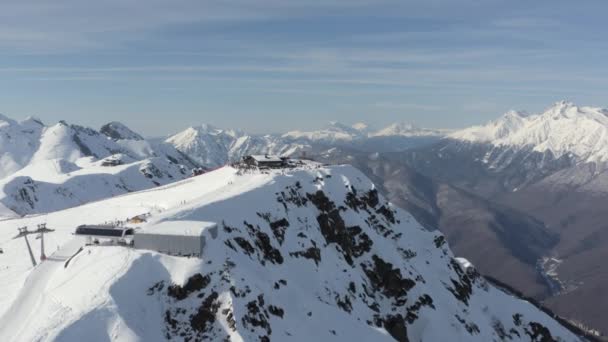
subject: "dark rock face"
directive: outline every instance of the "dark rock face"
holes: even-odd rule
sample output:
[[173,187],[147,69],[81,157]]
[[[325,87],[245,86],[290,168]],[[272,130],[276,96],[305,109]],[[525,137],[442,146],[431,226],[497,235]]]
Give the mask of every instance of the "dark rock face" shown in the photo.
[[429,308],[435,309],[435,306],[433,304],[433,299],[427,294],[425,294],[419,298],[418,299],[413,305],[408,307],[407,310],[407,314],[406,318],[407,322],[411,324],[411,323],[416,322],[414,321],[418,319],[418,313],[420,309],[424,306],[431,307]]
[[306,205],[308,201],[306,197],[302,195],[300,191],[302,188],[300,182],[296,182],[293,186],[289,186],[279,193],[276,193],[277,201],[282,204],[285,210],[288,211],[288,205],[291,204],[295,205],[297,207],[302,207]]
[[535,341],[546,342],[554,342],[556,341],[552,336],[549,330],[543,325],[536,322],[529,322],[529,329],[525,329],[526,333],[530,336],[531,340]]
[[235,237],[234,240],[242,249],[247,255],[250,255],[254,253],[255,251],[253,247],[249,242],[249,241],[241,237]]
[[212,279],[208,275],[204,276],[202,274],[198,273],[189,278],[187,282],[183,287],[178,285],[171,285],[167,291],[169,296],[178,300],[182,300],[188,297],[191,293],[199,291],[207,287]]
[[258,216],[264,219],[269,225],[272,231],[274,236],[281,245],[283,243],[286,229],[289,227],[289,221],[285,218],[273,220],[270,213],[258,213]]
[[[88,138],[86,137],[91,137],[99,139],[103,136],[98,132],[90,128],[77,125],[69,125],[69,126],[73,133],[72,135],[72,139],[79,148],[82,154],[86,156],[92,156],[96,158],[100,158],[102,157],[93,152],[90,148],[85,142]],[[111,146],[104,146],[105,151],[103,152],[109,155],[120,153],[124,153],[123,149],[117,145]]]
[[283,318],[284,314],[284,310],[282,308],[272,305],[271,304],[268,308],[269,313],[270,313],[278,317]]
[[213,292],[202,301],[201,305],[196,313],[191,318],[190,322],[193,329],[198,332],[209,332],[210,326],[214,323],[216,319],[215,317],[218,311],[219,307],[219,303],[217,302],[218,296],[217,292]]
[[[12,196],[19,202],[23,202],[28,203],[29,207],[33,209],[38,201],[36,194],[37,190],[37,185],[34,180],[29,177],[18,177],[12,182],[16,183],[19,188],[18,193]],[[15,212],[20,213],[16,209]]]
[[308,259],[313,260],[317,266],[318,266],[321,260],[321,252],[319,248],[317,247],[311,247],[303,251],[290,252],[290,256],[295,257],[302,257]]
[[374,290],[382,292],[385,296],[393,298],[398,302],[404,302],[407,298],[407,292],[416,285],[416,282],[410,279],[404,278],[398,268],[393,268],[392,264],[386,262],[376,255],[372,256],[373,263],[372,268],[364,264],[362,266],[365,273],[369,279],[372,285]]
[[264,260],[268,260],[276,264],[283,264],[283,258],[279,250],[273,247],[271,243],[268,235],[260,231],[256,232],[256,238],[255,243],[258,248],[263,253],[263,257],[262,264]]
[[[373,244],[369,237],[364,233],[360,227],[347,227],[340,213],[341,209],[336,206],[321,190],[313,194],[307,194],[308,199],[312,202],[321,213],[317,218],[318,223],[321,229],[321,232],[325,238],[327,243],[335,243],[340,247],[346,261],[353,266],[353,257],[359,257],[370,251]],[[355,195],[346,199],[356,203],[357,207],[362,207],[366,208],[363,201]],[[377,206],[377,198],[375,203]]]
[[407,328],[404,322],[404,318],[400,315],[396,315],[394,316],[390,315],[383,321],[384,327],[395,340],[399,342],[409,342],[407,332]]
[[[245,328],[249,327],[249,326],[262,328],[266,333],[266,336],[272,334],[272,330],[270,326],[269,319],[269,315],[268,311],[264,307],[265,303],[264,300],[264,296],[260,294],[255,300],[248,302],[246,306],[247,310],[247,314],[242,318],[242,322]],[[262,335],[261,338],[265,338]]]
[[[476,334],[480,332],[479,328],[476,324],[472,322],[468,322],[457,314],[456,313],[455,317],[460,324],[465,328],[468,333],[472,335]],[[505,337],[500,337],[503,338]]]
[[450,262],[453,268],[456,272],[458,276],[458,279],[451,279],[453,287],[448,287],[448,289],[455,297],[466,305],[468,305],[468,301],[472,293],[473,289],[472,281],[466,273],[462,271],[460,266],[453,258]]
[[[285,196],[274,197],[276,208],[251,208],[244,217],[222,219],[221,242],[209,247],[208,255],[203,256],[205,273],[192,275],[183,285],[159,283],[150,286],[146,294],[160,298],[163,303],[166,339],[229,341],[231,332],[237,332],[247,340],[273,341],[288,340],[294,331],[287,324],[277,323],[284,319],[309,320],[317,325],[320,316],[319,307],[332,310],[333,316],[348,315],[348,319],[385,329],[395,341],[408,341],[417,334],[419,320],[440,314],[447,304],[454,313],[446,317],[451,327],[477,340],[490,329],[497,340],[526,336],[525,328],[536,341],[550,335],[524,315],[511,317],[509,312],[508,323],[499,321],[490,327],[486,324],[472,321],[471,312],[478,309],[471,300],[478,291],[490,291],[489,287],[476,270],[463,268],[451,255],[445,239],[438,233],[425,231],[417,226],[411,230],[399,231],[398,220],[409,220],[408,216],[400,214],[374,190],[362,191],[349,186],[340,198],[329,192],[305,190],[293,184],[290,196],[296,201],[285,201]],[[281,302],[286,295],[292,296],[293,291],[302,291],[302,284],[310,280],[306,285],[314,288],[313,295],[308,294],[302,310],[295,309],[291,301]],[[429,287],[443,292],[441,297],[427,291],[427,284],[437,280],[434,273],[420,272],[433,260],[439,260],[438,274],[443,274],[439,286]],[[337,325],[326,329],[326,339],[338,339],[345,334]],[[424,236],[425,248],[411,243],[418,235]],[[317,182],[327,181],[326,177],[317,176]]]
[[[508,205],[497,203],[498,198],[485,198],[469,190],[472,183],[460,183],[455,186],[434,174],[443,173],[460,172],[460,162],[446,161],[449,157],[437,158],[446,164],[428,166],[425,154],[431,150],[438,154],[443,152],[439,148],[429,147],[427,149],[400,153],[381,154],[371,159],[369,155],[347,150],[348,159],[324,160],[328,162],[345,162],[353,164],[375,182],[379,189],[392,203],[408,210],[418,221],[430,230],[439,228],[446,237],[439,236],[435,242],[438,248],[444,246],[445,240],[449,241],[450,247],[456,254],[472,261],[483,274],[487,274],[521,288],[525,288],[529,294],[541,299],[548,295],[549,289],[547,285],[538,275],[536,261],[550,253],[551,249],[559,242],[559,238],[540,220]],[[468,170],[462,175],[471,178],[471,182],[481,182],[479,173]],[[425,167],[421,173],[410,161],[409,153]],[[360,204],[349,198],[347,206],[359,209]]]
[[143,140],[143,137],[136,133],[131,130],[124,125],[118,122],[111,122],[104,125],[100,128],[100,133],[105,135],[114,140],[121,140],[125,139],[134,140]]

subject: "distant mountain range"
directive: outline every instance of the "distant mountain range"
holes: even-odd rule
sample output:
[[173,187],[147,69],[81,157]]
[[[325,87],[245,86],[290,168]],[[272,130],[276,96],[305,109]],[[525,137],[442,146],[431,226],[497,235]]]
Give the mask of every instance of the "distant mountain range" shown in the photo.
[[570,102],[561,101],[539,114],[529,114],[525,112],[509,111],[500,118],[485,125],[472,127],[452,133],[448,137],[452,139],[473,143],[487,143],[499,147],[511,148],[517,150],[527,149],[531,151],[543,153],[548,152],[556,159],[564,157],[573,157],[577,163],[592,162],[608,162],[608,109],[589,107],[579,107]]
[[299,155],[303,153],[315,153],[336,146],[355,146],[360,150],[385,152],[390,151],[400,151],[436,142],[450,131],[440,130],[422,129],[408,124],[394,124],[378,131],[370,131],[368,124],[358,123],[351,126],[336,122],[332,122],[320,130],[304,132],[300,131],[292,131],[284,134],[264,135],[252,135],[240,130],[222,129],[207,125],[189,128],[170,137],[166,141],[201,164],[211,167],[216,167],[240,159],[243,155],[265,153],[281,155]]

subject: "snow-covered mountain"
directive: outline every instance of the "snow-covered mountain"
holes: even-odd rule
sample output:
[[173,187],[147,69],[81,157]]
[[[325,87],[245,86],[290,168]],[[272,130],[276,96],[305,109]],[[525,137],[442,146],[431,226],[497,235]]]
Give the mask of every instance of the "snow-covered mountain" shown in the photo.
[[371,128],[368,124],[362,123],[356,123],[350,126],[337,122],[331,122],[329,125],[322,129],[314,131],[292,131],[284,134],[282,137],[292,139],[301,139],[329,144],[349,142],[375,137],[442,137],[449,133],[449,130],[419,128],[414,125],[402,122],[400,123],[395,123],[376,131]]
[[189,156],[202,165],[210,167],[219,167],[231,161],[237,161],[243,156],[251,154],[261,154],[292,155],[310,149],[310,146],[304,143],[291,142],[283,139],[279,136],[273,135],[260,135],[262,136],[249,135],[239,130],[226,130],[213,127],[205,124],[197,127],[191,127],[168,138],[166,142],[172,145],[178,150]]
[[571,156],[581,162],[608,162],[608,109],[589,107],[580,107],[565,101],[556,103],[542,113],[532,115],[525,112],[509,111],[500,118],[485,125],[472,127],[450,134],[449,138],[476,143],[489,143],[496,146],[517,148],[522,149],[526,148],[540,153],[549,152],[557,159],[563,156]]
[[[424,174],[431,174],[443,180],[451,182],[456,181],[468,187],[474,186],[487,195],[503,191],[517,191],[533,184],[544,183],[543,187],[567,190],[577,189],[581,191],[603,193],[608,192],[608,110],[594,107],[580,107],[568,102],[562,101],[556,103],[543,112],[536,114],[514,111],[509,111],[501,117],[484,125],[476,126],[453,132],[436,144],[425,147],[420,153],[406,157],[413,167]],[[485,181],[489,177],[498,181],[490,180],[489,184]]]
[[[598,276],[597,270],[603,269],[608,249],[608,242],[604,223],[608,218],[603,205],[608,197],[608,110],[594,107],[583,107],[562,100],[539,114],[511,111],[488,124],[469,128],[456,132],[437,143],[414,151],[408,151],[392,156],[396,160],[402,161],[417,172],[431,179],[465,191],[485,201],[492,202],[521,211],[542,222],[552,235],[558,235],[557,244],[545,251],[547,260],[559,260],[558,266],[544,270],[545,261],[538,260],[534,268],[550,274],[548,284],[553,288],[557,282],[558,294],[542,300],[558,313],[605,331],[608,313],[608,291],[604,285],[607,277]],[[461,201],[443,201],[449,207],[441,212],[461,212]],[[491,242],[480,240],[492,256],[486,260],[502,260],[497,249],[489,247]],[[534,279],[535,273],[513,272],[514,284],[525,278]],[[522,257],[522,252],[513,249],[511,257],[504,258],[506,264]],[[529,295],[535,295],[529,286],[520,288]],[[503,236],[510,240],[513,233],[511,229]],[[497,271],[484,271],[496,276]],[[472,262],[484,263],[473,258]],[[469,245],[469,240],[460,240]]]
[[[146,139],[119,122],[110,122],[97,131],[93,129],[63,122],[48,126],[34,118],[18,121],[0,116],[0,190],[0,203],[7,210],[2,210],[3,217],[13,212],[18,215],[46,212],[80,204],[181,179],[190,174],[190,169],[199,166],[211,168],[219,167],[249,154],[273,154],[291,156],[314,151],[331,149],[331,144],[354,144],[362,149],[400,150],[417,143],[404,138],[403,130],[393,132],[397,139],[403,138],[408,141],[388,139],[391,133],[373,135],[368,125],[359,122],[352,127],[334,122],[325,129],[313,132],[259,135],[251,135],[239,130],[218,128],[208,125],[189,128],[168,138],[164,141]],[[94,187],[86,187],[89,183],[99,185]]]
[[0,124],[0,202],[3,208],[0,215],[5,216],[41,213],[62,209],[92,201],[172,182],[189,176],[191,169],[197,166],[192,160],[169,144],[146,141],[122,124],[112,123],[104,126],[103,130],[108,136],[90,128],[69,124],[63,121],[47,127],[40,120],[30,119],[18,122],[2,116]]
[[367,137],[368,126],[364,124],[360,123],[350,126],[337,122],[330,122],[327,126],[319,130],[313,131],[291,131],[284,134],[281,137],[292,140],[304,140],[313,142],[330,144],[338,142],[348,142]]
[[[0,341],[161,341],[167,339],[192,340],[271,341],[488,341],[497,340],[530,341],[579,341],[577,337],[535,306],[491,285],[467,261],[454,257],[441,233],[426,231],[406,212],[388,203],[365,176],[350,166],[323,167],[317,164],[306,164],[296,169],[265,172],[239,170],[227,167],[174,184],[52,213],[43,218],[56,231],[46,234],[47,247],[55,253],[33,269],[23,242],[13,238],[16,227],[41,223],[41,217],[30,217],[0,222],[0,237],[3,265],[0,270]],[[174,257],[147,250],[139,250],[124,246],[86,246],[79,252],[84,242],[71,234],[77,225],[119,220],[146,213],[147,219],[140,229],[166,224],[176,227],[217,222],[217,229],[205,231],[206,241],[201,258]],[[35,255],[39,253],[38,244],[33,244]]]
[[393,136],[414,137],[434,137],[432,136],[442,137],[446,135],[452,131],[445,129],[433,129],[419,128],[412,124],[402,122],[400,123],[395,123],[388,126],[375,132],[369,133],[369,137],[389,137]]
[[123,124],[119,122],[111,122],[104,125],[100,128],[100,132],[114,140],[145,140],[142,136],[135,132]]
[[239,130],[228,130],[206,125],[191,127],[168,138],[166,142],[203,165],[210,167],[218,167],[230,162],[238,161],[243,156],[251,154],[273,154],[285,156],[298,156],[303,153],[326,151],[335,146],[350,146],[369,151],[397,151],[417,146],[424,145],[437,141],[445,135],[448,131],[440,130],[421,129],[403,124],[395,124],[379,131],[373,131],[366,123],[357,123],[351,126],[336,122],[332,122],[321,130],[309,131],[292,131],[282,134],[251,135]]
[[38,119],[30,118],[19,122],[4,116],[0,116],[0,178],[3,178],[17,171],[27,165],[38,148],[40,143],[40,139],[44,126]]

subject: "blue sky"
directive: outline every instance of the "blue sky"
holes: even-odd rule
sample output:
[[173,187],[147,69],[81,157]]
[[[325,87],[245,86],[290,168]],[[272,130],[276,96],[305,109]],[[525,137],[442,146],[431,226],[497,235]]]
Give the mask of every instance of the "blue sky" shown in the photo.
[[97,127],[110,120],[121,121],[147,136],[165,135],[201,123],[240,128],[256,133],[318,128],[333,119],[347,123],[366,121],[377,127],[398,121],[412,122],[420,126],[458,128],[486,121],[511,108],[538,111],[563,98],[582,105],[608,106],[608,45],[605,15],[608,11],[608,1],[559,1],[436,0],[416,1],[360,0],[340,1],[238,0],[208,1],[202,0],[144,1],[122,0],[91,1],[73,0],[5,1],[0,3],[0,112],[16,119],[33,114],[49,124],[61,120]]

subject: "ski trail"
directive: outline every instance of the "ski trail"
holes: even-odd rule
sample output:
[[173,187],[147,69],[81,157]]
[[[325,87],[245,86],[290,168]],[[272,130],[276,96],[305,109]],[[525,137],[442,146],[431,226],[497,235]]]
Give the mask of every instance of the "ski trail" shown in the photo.
[[22,340],[18,337],[31,325],[36,323],[28,320],[28,318],[34,316],[35,312],[46,296],[45,292],[47,283],[53,275],[55,271],[64,267],[64,262],[81,247],[85,242],[78,238],[74,238],[54,253],[45,261],[39,264],[31,273],[26,280],[18,296],[5,313],[0,319],[0,341],[17,341]]

